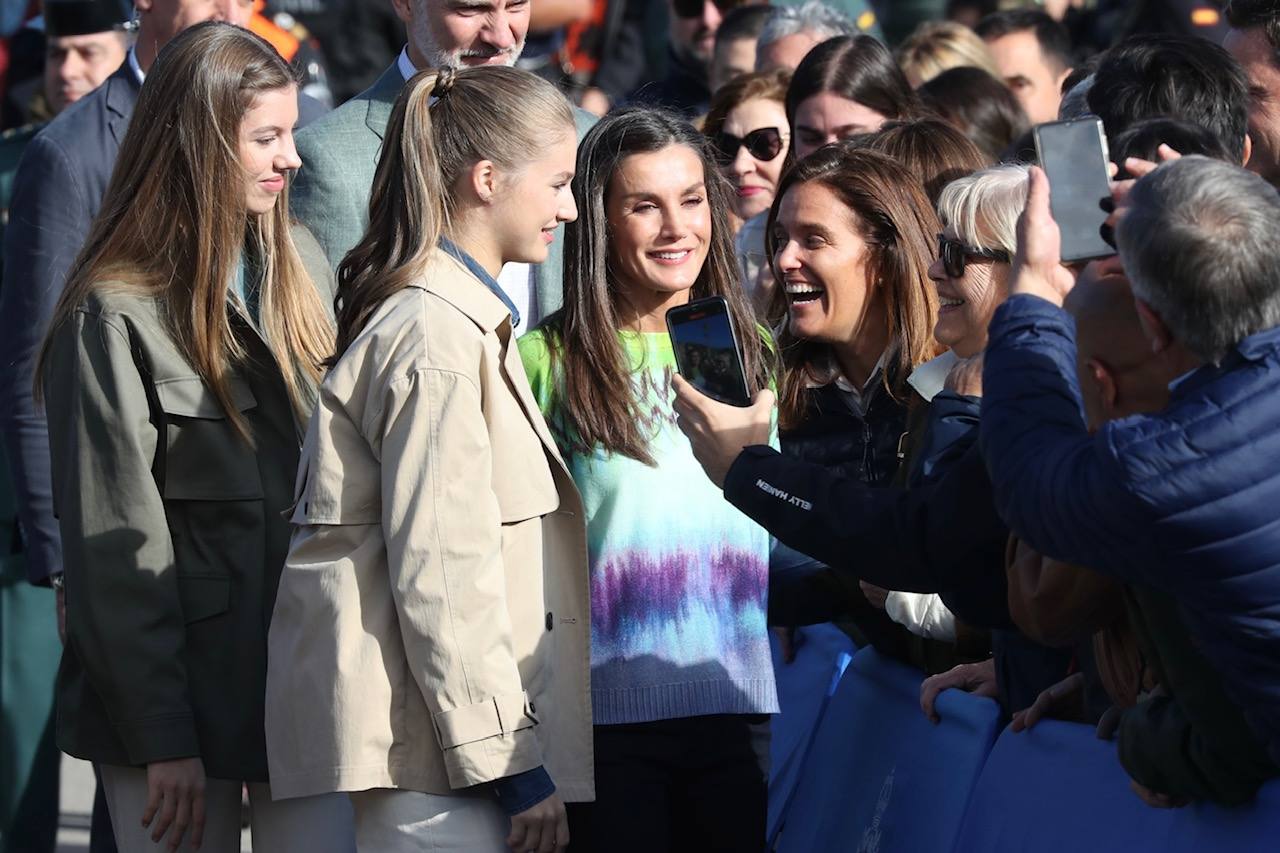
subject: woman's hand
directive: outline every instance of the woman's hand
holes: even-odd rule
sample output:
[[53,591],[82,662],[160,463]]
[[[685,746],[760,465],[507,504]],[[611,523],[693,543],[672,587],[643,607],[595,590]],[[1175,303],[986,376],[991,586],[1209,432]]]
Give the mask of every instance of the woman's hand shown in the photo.
[[1010,726],[1013,732],[1020,732],[1034,727],[1042,718],[1061,718],[1056,715],[1063,711],[1065,705],[1072,703],[1078,705],[1083,701],[1083,693],[1085,686],[1085,678],[1083,673],[1077,672],[1041,692],[1031,706],[1013,714]]
[[198,850],[202,843],[205,820],[205,774],[201,759],[197,757],[155,762],[147,765],[148,802],[141,820],[143,827],[151,827],[151,841],[159,843],[168,831],[167,848],[172,853],[177,850],[186,831],[190,829],[190,847]]
[[921,684],[920,695],[920,703],[923,713],[935,724],[941,721],[935,706],[938,697],[945,689],[956,688],[980,696],[995,698],[997,694],[997,687],[994,660],[990,658],[977,663],[961,664],[946,672],[926,678]]
[[566,809],[563,802],[556,793],[511,818],[511,831],[506,843],[513,853],[557,853],[566,849],[569,843],[569,834]]
[[886,609],[886,603],[890,590],[871,584],[865,581],[859,581],[859,586],[864,596],[872,606],[883,611]]
[[775,399],[773,392],[767,389],[760,391],[751,406],[744,408],[721,403],[703,394],[677,374],[672,381],[676,395],[674,408],[678,416],[677,425],[690,441],[695,456],[712,482],[722,489],[729,469],[744,447],[769,443]]

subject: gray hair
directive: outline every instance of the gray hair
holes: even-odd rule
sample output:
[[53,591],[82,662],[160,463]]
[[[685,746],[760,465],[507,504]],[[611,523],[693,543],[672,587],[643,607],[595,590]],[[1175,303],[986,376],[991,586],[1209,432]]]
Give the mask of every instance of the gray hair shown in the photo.
[[801,5],[776,8],[765,25],[757,41],[757,51],[783,38],[803,32],[812,34],[819,43],[838,36],[854,36],[860,32],[855,22],[846,15],[832,8],[820,0],[809,0]]
[[944,226],[952,229],[958,239],[974,248],[1006,251],[1012,257],[1017,246],[1016,225],[1025,205],[1029,170],[1026,165],[1010,164],[986,168],[951,182],[943,189],[938,201],[939,218]]
[[1090,74],[1074,85],[1061,99],[1057,119],[1062,121],[1079,119],[1092,114],[1087,99],[1088,94],[1094,83],[1094,75]]
[[1280,221],[1280,195],[1260,177],[1241,168],[1201,156],[1190,156],[1165,164],[1137,182],[1130,194],[1130,209],[1117,228],[1118,248],[1135,295],[1154,310],[1172,335],[1192,353],[1207,362],[1218,363],[1244,338],[1280,324],[1280,288],[1274,279],[1280,266],[1280,248],[1276,223]]

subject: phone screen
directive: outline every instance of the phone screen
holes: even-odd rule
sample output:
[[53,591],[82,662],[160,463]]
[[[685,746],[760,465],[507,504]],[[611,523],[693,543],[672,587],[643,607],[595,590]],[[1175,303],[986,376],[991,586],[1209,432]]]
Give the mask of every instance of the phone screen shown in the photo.
[[1061,256],[1064,261],[1086,260],[1115,254],[1115,249],[1103,240],[1099,230],[1109,215],[1098,206],[1102,199],[1110,197],[1106,144],[1101,121],[1094,117],[1072,121],[1048,123],[1037,126],[1034,132],[1039,161],[1047,176],[1050,186],[1052,214],[1061,231]]
[[713,399],[739,406],[748,406],[751,402],[739,347],[726,302],[722,297],[713,296],[668,310],[666,318],[679,372],[688,382]]

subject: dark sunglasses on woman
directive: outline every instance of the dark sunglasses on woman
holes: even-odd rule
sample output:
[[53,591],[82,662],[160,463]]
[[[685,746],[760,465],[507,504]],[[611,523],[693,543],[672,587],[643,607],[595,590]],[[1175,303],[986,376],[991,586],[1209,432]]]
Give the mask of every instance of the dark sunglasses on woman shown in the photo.
[[782,136],[778,128],[768,127],[752,131],[741,137],[722,132],[713,137],[713,144],[719,164],[726,166],[732,163],[741,147],[745,147],[752,157],[762,162],[772,161],[782,152],[784,145]]
[[[678,17],[687,19],[701,17],[707,0],[674,0],[672,6],[674,14]],[[723,13],[740,6],[745,5],[746,0],[713,0],[713,4],[719,12]]]
[[1009,263],[1011,259],[1009,253],[1001,250],[992,250],[975,248],[955,239],[939,234],[939,255],[943,263],[944,270],[949,277],[956,279],[963,277],[967,259],[976,259]]

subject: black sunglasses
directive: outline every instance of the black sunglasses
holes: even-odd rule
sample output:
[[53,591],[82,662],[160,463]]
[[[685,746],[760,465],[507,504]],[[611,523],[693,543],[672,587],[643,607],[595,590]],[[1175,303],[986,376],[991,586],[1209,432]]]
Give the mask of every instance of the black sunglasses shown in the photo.
[[950,278],[958,279],[963,277],[967,260],[971,258],[1009,263],[1011,259],[1009,253],[1001,250],[991,250],[975,248],[955,239],[939,234],[939,255],[943,263],[944,270]]
[[785,143],[778,128],[768,127],[752,131],[741,137],[722,132],[715,135],[712,141],[715,149],[717,160],[722,166],[729,166],[736,157],[739,149],[744,146],[752,157],[762,162],[772,161],[781,154]]
[[[702,16],[706,0],[674,0],[672,6],[674,14],[681,18],[697,18]],[[722,13],[745,4],[746,0],[713,0],[713,5]]]

